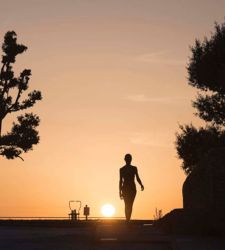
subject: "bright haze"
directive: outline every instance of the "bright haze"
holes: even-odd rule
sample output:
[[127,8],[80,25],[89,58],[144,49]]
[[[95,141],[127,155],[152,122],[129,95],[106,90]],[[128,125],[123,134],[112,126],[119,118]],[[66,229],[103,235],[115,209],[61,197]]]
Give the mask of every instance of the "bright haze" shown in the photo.
[[[182,186],[185,176],[180,166],[181,162],[177,157],[174,143],[179,124],[189,123],[200,124],[200,120],[193,115],[194,110],[191,106],[191,101],[196,95],[196,90],[188,86],[186,66],[190,55],[189,46],[194,44],[195,37],[201,39],[210,35],[215,22],[224,22],[225,1],[192,1],[111,0],[23,0],[1,1],[0,18],[0,38],[2,43],[6,31],[15,30],[18,36],[18,42],[28,46],[28,51],[17,58],[16,71],[28,68],[32,69],[31,88],[41,90],[44,98],[31,110],[41,117],[40,134],[41,140],[32,152],[23,155],[25,161],[0,159],[1,176],[0,187],[0,216],[67,216],[69,212],[68,200],[81,200],[83,205],[88,205],[92,216],[101,216],[101,206],[110,202],[116,209],[115,216],[124,216],[124,205],[119,196],[119,168],[124,165],[123,157],[127,152],[133,155],[133,165],[138,167],[139,173],[146,190],[141,193],[139,185],[132,218],[153,218],[155,208],[162,209],[164,214],[174,208],[182,207]],[[10,128],[12,116],[2,125],[5,132]]]

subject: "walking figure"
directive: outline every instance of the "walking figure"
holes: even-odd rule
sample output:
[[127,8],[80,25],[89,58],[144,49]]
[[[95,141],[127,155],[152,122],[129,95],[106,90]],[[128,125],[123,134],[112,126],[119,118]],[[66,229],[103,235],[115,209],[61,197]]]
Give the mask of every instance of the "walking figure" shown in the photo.
[[121,200],[122,199],[124,199],[125,207],[125,212],[126,220],[129,221],[131,217],[133,204],[136,194],[135,175],[137,182],[140,184],[142,192],[144,189],[144,187],[138,174],[138,172],[137,167],[131,165],[132,158],[131,154],[126,154],[124,159],[126,163],[126,165],[121,168],[120,169],[119,191],[119,192]]

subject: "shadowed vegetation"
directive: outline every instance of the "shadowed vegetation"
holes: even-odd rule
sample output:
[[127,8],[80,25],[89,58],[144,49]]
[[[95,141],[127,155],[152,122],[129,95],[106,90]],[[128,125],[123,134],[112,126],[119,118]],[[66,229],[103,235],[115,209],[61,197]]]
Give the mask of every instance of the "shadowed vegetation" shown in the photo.
[[181,132],[177,134],[176,147],[179,158],[183,160],[182,167],[186,174],[191,173],[198,165],[200,159],[206,156],[210,150],[220,147],[225,147],[225,132],[224,128],[225,122],[225,22],[223,25],[215,24],[215,29],[210,39],[205,38],[203,42],[196,40],[195,44],[191,49],[192,54],[187,68],[189,76],[189,84],[199,90],[198,96],[194,102],[193,100],[193,107],[197,110],[196,115],[198,116],[206,122],[206,127],[196,128],[192,125],[181,126]]
[[17,157],[22,159],[21,154],[30,150],[32,150],[33,146],[39,142],[38,130],[36,129],[39,124],[40,120],[38,116],[32,113],[26,113],[17,117],[17,121],[13,123],[11,130],[5,134],[2,134],[2,129],[3,121],[7,115],[27,109],[33,106],[37,101],[42,99],[41,92],[36,90],[31,91],[24,97],[25,93],[29,88],[29,82],[31,74],[31,69],[24,69],[17,78],[14,74],[13,65],[16,61],[17,55],[21,54],[27,50],[26,46],[17,43],[17,34],[13,31],[5,33],[4,41],[2,47],[3,52],[2,61],[2,65],[0,73],[0,154],[8,159],[13,159]]

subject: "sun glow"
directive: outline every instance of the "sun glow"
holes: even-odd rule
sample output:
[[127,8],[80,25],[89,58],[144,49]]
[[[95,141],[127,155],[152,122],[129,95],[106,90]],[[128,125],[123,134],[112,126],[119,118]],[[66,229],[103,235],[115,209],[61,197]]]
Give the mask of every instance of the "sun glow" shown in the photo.
[[115,209],[113,205],[109,204],[106,204],[102,206],[101,209],[101,213],[102,213],[104,217],[112,217],[114,215],[115,211]]

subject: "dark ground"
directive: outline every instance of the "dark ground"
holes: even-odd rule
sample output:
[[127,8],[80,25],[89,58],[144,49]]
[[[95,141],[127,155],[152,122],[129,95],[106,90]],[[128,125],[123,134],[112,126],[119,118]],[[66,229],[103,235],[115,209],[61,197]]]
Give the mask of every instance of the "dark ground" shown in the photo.
[[165,233],[159,231],[146,221],[134,221],[128,225],[125,221],[95,221],[75,223],[57,221],[53,222],[40,221],[38,222],[17,222],[19,221],[0,222],[0,250],[50,250],[67,250],[106,249],[132,250],[134,249],[143,250],[147,249],[156,250],[167,250],[171,249],[182,250],[225,250],[225,241],[223,238],[211,237],[189,236],[185,235],[181,236],[164,234]]

